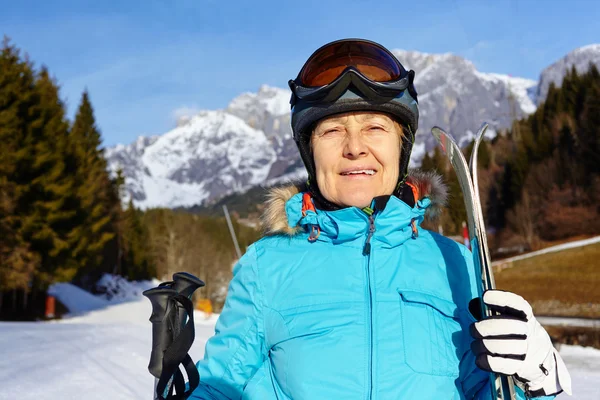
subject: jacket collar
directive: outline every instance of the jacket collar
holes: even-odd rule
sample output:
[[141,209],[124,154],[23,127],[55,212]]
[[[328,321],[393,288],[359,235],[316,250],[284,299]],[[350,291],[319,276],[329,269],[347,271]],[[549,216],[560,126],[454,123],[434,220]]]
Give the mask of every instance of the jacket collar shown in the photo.
[[[362,238],[368,233],[369,225],[369,217],[364,211],[355,207],[349,207],[334,211],[312,210],[303,210],[303,194],[302,187],[297,184],[271,189],[263,217],[263,226],[268,235],[282,234],[293,236],[301,234],[307,234],[314,227],[318,227],[320,232],[318,240],[339,243],[347,242]],[[396,197],[391,197],[384,209],[374,215],[375,226],[376,230],[372,240],[388,246],[397,245],[413,236],[414,224],[420,224],[426,217],[432,219],[438,217],[445,203],[447,190],[439,175],[414,170],[409,173],[407,181],[413,189],[413,193],[416,200],[413,208]]]

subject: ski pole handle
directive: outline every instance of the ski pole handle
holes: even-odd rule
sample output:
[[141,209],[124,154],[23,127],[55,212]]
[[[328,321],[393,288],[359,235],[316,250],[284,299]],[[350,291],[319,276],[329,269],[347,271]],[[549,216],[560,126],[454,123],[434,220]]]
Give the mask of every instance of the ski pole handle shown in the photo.
[[199,288],[205,286],[205,283],[201,280],[193,275],[185,272],[178,272],[173,275],[173,283],[172,287],[177,293],[189,298],[190,298],[194,291]]
[[[196,289],[205,286],[204,282],[193,275],[185,272],[178,272],[173,275],[173,282],[171,287],[179,294],[188,298],[191,299],[192,295]],[[177,303],[177,318],[174,336],[175,338],[180,332],[182,327],[185,325],[187,313],[180,303]]]
[[173,335],[176,323],[173,317],[177,314],[173,312],[174,303],[170,300],[177,295],[177,291],[169,287],[164,286],[150,289],[143,292],[143,295],[149,299],[152,305],[152,313],[150,319],[152,326],[152,347],[150,361],[148,367],[149,372],[156,378],[160,378],[162,371],[164,353],[167,348],[173,341]]
[[[183,272],[173,274],[173,281],[163,282],[157,287],[144,291],[143,295],[149,299],[152,305],[152,314],[150,318],[152,325],[152,348],[148,370],[155,378],[154,399],[160,399],[181,398],[185,390],[183,376],[178,368],[179,363],[183,363],[190,380],[190,393],[199,385],[198,373],[190,357],[186,354],[193,342],[194,336],[192,295],[197,288],[205,286],[204,282],[193,275]],[[178,395],[172,395],[174,385]]]

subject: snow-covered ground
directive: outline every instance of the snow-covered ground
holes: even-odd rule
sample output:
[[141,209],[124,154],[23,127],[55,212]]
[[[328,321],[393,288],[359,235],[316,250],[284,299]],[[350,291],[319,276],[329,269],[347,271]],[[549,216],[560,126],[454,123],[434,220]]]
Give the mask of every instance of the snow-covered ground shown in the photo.
[[[54,288],[54,293],[71,307],[77,306],[78,312],[69,318],[54,322],[0,323],[0,399],[55,399],[59,400],[80,399],[90,400],[151,399],[154,379],[147,370],[151,345],[151,327],[148,321],[151,311],[149,300],[132,294],[152,284],[148,282],[131,286],[129,294],[110,301],[101,299],[102,308],[98,307],[98,298],[77,290],[69,285],[62,285]],[[564,345],[559,349],[570,369],[573,380],[574,395],[571,399],[582,400],[598,399],[598,386],[600,382],[600,350]],[[195,361],[202,357],[206,340],[213,334],[216,316],[206,319],[203,313],[195,312],[196,339],[190,354]],[[81,309],[93,309],[84,313]],[[559,398],[570,398],[560,394]]]

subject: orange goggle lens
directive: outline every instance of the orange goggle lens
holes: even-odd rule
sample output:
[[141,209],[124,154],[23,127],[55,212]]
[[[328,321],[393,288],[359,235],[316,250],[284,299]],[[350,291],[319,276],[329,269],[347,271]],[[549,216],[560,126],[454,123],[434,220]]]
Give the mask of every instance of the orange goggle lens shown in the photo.
[[309,87],[318,87],[328,85],[336,79],[349,67],[356,69],[368,79],[375,82],[388,82],[398,80],[405,71],[395,57],[385,49],[372,42],[354,40],[352,41],[341,41],[332,43],[316,51],[307,61],[299,75],[302,86]]

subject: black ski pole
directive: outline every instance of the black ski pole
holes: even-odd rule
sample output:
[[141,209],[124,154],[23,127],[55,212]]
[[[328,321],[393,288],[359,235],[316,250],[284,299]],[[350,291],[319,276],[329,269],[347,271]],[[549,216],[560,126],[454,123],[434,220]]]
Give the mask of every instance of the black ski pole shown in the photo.
[[[205,286],[204,282],[193,275],[185,272],[178,272],[173,275],[173,281],[172,288],[179,294],[191,300],[192,296],[196,289]],[[179,334],[185,325],[187,313],[184,307],[179,303],[177,303],[177,311],[176,332],[175,337]]]
[[[204,282],[189,273],[182,272],[174,274],[173,281],[161,283],[158,287],[147,290],[143,293],[152,303],[152,313],[150,320],[153,326],[152,349],[148,370],[155,378],[153,399],[185,399],[199,385],[199,377],[193,361],[187,353],[191,347],[195,335],[193,317],[193,305],[190,299],[197,288],[204,286]],[[190,390],[185,391],[185,383],[183,375],[179,369],[179,364],[183,364],[189,379]],[[173,396],[172,392],[175,386],[178,395]]]
[[173,332],[175,325],[173,318],[175,314],[173,309],[175,304],[171,299],[178,293],[169,286],[160,286],[142,292],[150,301],[152,305],[152,313],[150,319],[152,326],[152,346],[150,360],[148,367],[149,372],[155,377],[154,398],[157,399],[156,387],[162,373],[164,352],[173,341]]

